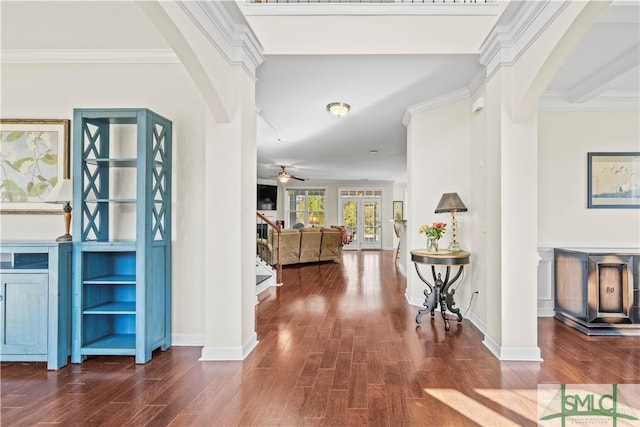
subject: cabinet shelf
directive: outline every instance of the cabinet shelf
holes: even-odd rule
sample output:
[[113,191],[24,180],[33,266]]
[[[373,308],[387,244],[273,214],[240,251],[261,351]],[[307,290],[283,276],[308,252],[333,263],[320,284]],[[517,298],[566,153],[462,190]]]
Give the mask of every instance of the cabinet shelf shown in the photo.
[[129,302],[115,301],[101,304],[87,308],[83,312],[83,314],[135,314],[136,306],[135,302]]
[[84,161],[88,164],[99,166],[122,167],[137,167],[137,158],[93,158],[91,159],[87,159]]
[[83,346],[82,353],[86,355],[135,355],[135,334],[109,334],[88,343]]
[[88,278],[82,281],[86,285],[90,285],[97,284],[95,285],[124,284],[130,284],[135,285],[136,281],[135,275],[125,274],[120,274],[118,275],[107,275],[95,277]]
[[103,199],[85,199],[84,202],[87,203],[128,203],[135,204],[137,201],[137,199],[127,198],[105,198]]
[[23,268],[17,268],[13,269],[9,268],[0,268],[0,274],[5,273],[11,273],[20,272],[33,274],[38,273],[48,273],[48,268],[43,266],[33,266],[35,267]]

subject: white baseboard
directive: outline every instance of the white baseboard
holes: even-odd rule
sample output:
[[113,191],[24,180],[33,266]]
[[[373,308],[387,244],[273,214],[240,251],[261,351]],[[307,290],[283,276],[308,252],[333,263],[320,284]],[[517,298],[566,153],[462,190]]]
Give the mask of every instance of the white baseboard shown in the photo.
[[405,297],[408,303],[413,306],[418,307],[423,307],[424,301],[425,301],[424,297],[422,298],[416,298],[412,297],[405,292]]
[[544,361],[541,357],[540,348],[536,346],[534,347],[501,347],[501,355],[500,360],[515,361]]
[[399,262],[396,261],[396,265],[397,269],[400,273],[401,274],[405,277],[405,279],[407,278],[407,274],[404,265],[403,265]]
[[502,346],[489,336],[485,334],[483,343],[497,359],[507,361],[542,361],[539,347],[504,347]]
[[540,300],[538,303],[539,303],[537,313],[538,317],[554,317],[555,315],[555,311],[553,307],[550,307],[542,305],[541,304]]
[[471,311],[464,317],[466,318],[481,332],[485,335],[487,328],[486,323],[481,319],[472,311]]
[[200,347],[204,346],[204,336],[199,334],[172,334],[171,338],[172,342],[172,346],[195,346]]
[[203,347],[199,361],[217,361],[240,360],[244,360],[257,345],[258,344],[257,335],[254,333],[248,341],[241,347]]
[[500,349],[500,344],[498,343],[485,333],[483,343],[492,354],[498,359],[500,359],[501,352]]

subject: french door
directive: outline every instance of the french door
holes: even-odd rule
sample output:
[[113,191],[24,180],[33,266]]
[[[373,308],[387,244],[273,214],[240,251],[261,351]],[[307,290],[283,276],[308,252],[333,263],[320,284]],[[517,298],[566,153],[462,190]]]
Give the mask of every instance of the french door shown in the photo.
[[346,227],[351,237],[351,242],[343,247],[345,249],[382,249],[381,222],[381,201],[380,197],[343,197],[340,198],[340,209],[342,221],[342,225]]

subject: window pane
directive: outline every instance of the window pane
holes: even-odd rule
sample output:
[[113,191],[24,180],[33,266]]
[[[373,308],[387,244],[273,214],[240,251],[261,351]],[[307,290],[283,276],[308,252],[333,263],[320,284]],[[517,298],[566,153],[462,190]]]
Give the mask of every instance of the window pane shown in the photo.
[[287,190],[288,210],[287,214],[290,221],[290,227],[297,223],[307,224],[311,215],[314,215],[318,220],[318,226],[324,226],[325,222],[325,190],[297,190]]

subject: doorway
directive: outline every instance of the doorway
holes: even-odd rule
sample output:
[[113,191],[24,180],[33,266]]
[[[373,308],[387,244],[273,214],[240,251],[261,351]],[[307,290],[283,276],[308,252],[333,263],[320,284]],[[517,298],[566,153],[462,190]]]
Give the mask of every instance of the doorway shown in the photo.
[[360,249],[369,250],[379,250],[382,248],[381,223],[381,192],[377,190],[342,190],[340,197],[340,213],[342,221],[342,225],[345,226],[351,238],[351,242],[343,247],[346,250],[356,250]]

